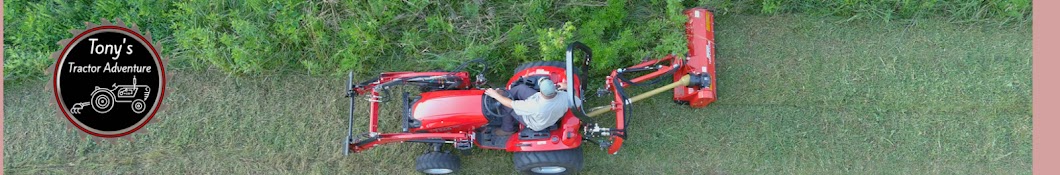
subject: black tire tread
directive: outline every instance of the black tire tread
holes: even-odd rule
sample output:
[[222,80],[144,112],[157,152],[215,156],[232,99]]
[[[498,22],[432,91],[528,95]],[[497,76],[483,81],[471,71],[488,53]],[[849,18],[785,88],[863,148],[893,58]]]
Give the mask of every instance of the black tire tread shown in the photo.
[[579,171],[583,168],[583,153],[581,147],[572,149],[553,151],[527,152],[516,152],[514,156],[514,162],[516,169],[525,174],[534,174],[529,170],[532,168],[542,164],[549,165],[560,165],[568,168],[567,172],[562,174],[573,174]]
[[[522,64],[516,68],[513,74],[517,74],[522,71],[529,68],[541,66],[558,67],[556,68],[565,69],[566,67],[566,63],[561,61],[533,61],[535,62],[530,62]],[[582,72],[576,67],[574,68],[574,76],[576,76],[579,81],[587,81],[584,77]],[[577,65],[573,65],[571,66],[575,66]]]
[[[522,64],[516,68],[514,72],[512,73],[518,73],[524,70],[532,67],[543,66],[548,66],[555,67],[563,69],[565,69],[566,65],[566,63],[561,61],[533,61],[535,62],[530,62]],[[576,67],[574,68],[575,74],[577,74],[581,79],[581,70]],[[578,65],[574,65],[572,66],[576,66]]]
[[415,167],[418,172],[423,172],[423,170],[435,168],[445,168],[452,169],[454,173],[460,170],[460,163],[458,158],[454,155],[449,153],[435,152],[429,152],[417,157]]

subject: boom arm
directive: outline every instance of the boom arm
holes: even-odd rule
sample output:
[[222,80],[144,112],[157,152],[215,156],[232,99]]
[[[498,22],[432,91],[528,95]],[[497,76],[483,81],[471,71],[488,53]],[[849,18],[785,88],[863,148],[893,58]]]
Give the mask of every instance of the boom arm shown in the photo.
[[[680,104],[688,104],[694,108],[705,107],[716,99],[715,81],[711,78],[715,77],[713,21],[713,12],[700,8],[693,8],[684,12],[690,19],[685,23],[689,52],[687,56],[682,58],[672,55],[668,55],[662,58],[654,60],[648,60],[630,67],[615,70],[608,76],[602,93],[613,92],[614,98],[611,104],[590,109],[588,113],[584,113],[581,106],[571,110],[577,115],[591,117],[598,116],[610,111],[615,111],[616,126],[612,128],[601,127],[595,123],[590,123],[584,126],[584,136],[601,136],[610,137],[609,141],[600,141],[601,147],[607,147],[609,155],[617,153],[627,135],[627,129],[633,103],[664,92],[670,89],[674,90],[674,101]],[[674,82],[633,97],[628,96],[625,88],[631,86],[653,84],[661,80],[656,78],[672,75]],[[567,59],[568,70],[572,68],[572,58],[571,49],[576,43],[568,48]],[[646,74],[628,80],[625,75],[630,73],[652,71]]]
[[[633,97],[629,99],[631,103],[639,101],[644,99],[667,91],[678,86],[687,86],[689,82],[690,76],[684,75],[679,81],[663,86]],[[612,110],[613,109],[606,106],[602,106],[598,107],[592,109],[586,116],[593,117],[603,114]]]

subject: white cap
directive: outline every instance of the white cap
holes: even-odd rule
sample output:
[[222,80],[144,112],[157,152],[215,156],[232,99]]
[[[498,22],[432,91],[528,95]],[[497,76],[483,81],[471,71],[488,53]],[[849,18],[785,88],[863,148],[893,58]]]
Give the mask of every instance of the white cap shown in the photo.
[[557,93],[557,88],[554,82],[553,81],[546,77],[547,78],[542,78],[538,80],[537,84],[540,91],[544,96],[551,97],[555,96]]

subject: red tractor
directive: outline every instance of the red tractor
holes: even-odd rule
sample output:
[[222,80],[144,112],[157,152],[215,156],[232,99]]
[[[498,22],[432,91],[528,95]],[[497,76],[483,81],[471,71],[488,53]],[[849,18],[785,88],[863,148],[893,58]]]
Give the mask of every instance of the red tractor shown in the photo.
[[[612,71],[597,95],[614,94],[610,104],[585,110],[580,102],[570,101],[571,107],[564,117],[545,130],[537,131],[522,127],[516,133],[506,136],[497,136],[491,132],[501,124],[500,103],[484,94],[485,77],[479,73],[475,82],[470,81],[469,73],[464,71],[440,72],[388,72],[365,82],[354,85],[352,72],[348,80],[347,95],[350,99],[349,130],[345,145],[345,154],[364,151],[381,144],[411,142],[428,144],[430,148],[416,160],[415,170],[429,174],[446,174],[460,170],[460,164],[456,155],[442,151],[444,145],[451,144],[453,149],[465,151],[475,147],[513,152],[515,168],[524,174],[572,174],[582,169],[583,153],[581,147],[584,141],[597,144],[611,154],[617,154],[627,136],[627,129],[632,108],[632,103],[672,89],[674,102],[697,108],[706,106],[716,100],[713,22],[713,13],[707,9],[693,8],[684,12],[690,19],[685,23],[689,52],[684,57],[671,55]],[[526,63],[517,68],[505,87],[509,88],[518,83],[532,83],[531,79],[546,77],[565,84],[574,92],[569,95],[583,97],[586,82],[578,72],[587,72],[592,56],[590,48],[576,41],[566,49],[566,62],[551,61]],[[381,133],[378,129],[380,104],[390,98],[388,89],[399,85],[419,87],[422,92],[417,95],[402,93],[403,114],[401,118],[401,133]],[[357,135],[353,135],[354,105],[357,96],[365,96],[370,105],[368,132]],[[674,82],[638,95],[631,97],[625,89],[630,86],[651,84],[656,78],[672,76]],[[615,110],[615,126],[605,127],[595,122],[593,117]],[[582,51],[582,59],[579,71],[574,69],[575,51]],[[626,78],[636,73],[638,77]]]

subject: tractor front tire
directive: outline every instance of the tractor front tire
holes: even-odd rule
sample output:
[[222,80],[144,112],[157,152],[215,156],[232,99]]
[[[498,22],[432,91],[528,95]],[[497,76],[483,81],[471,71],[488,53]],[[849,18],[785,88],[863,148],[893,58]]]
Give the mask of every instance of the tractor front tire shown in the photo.
[[460,168],[460,163],[458,157],[450,153],[436,152],[429,152],[420,156],[416,159],[416,163],[415,167],[417,171],[427,174],[449,174],[458,171]]
[[572,149],[553,151],[525,152],[518,152],[514,153],[514,158],[515,168],[523,174],[574,174],[583,168],[583,153],[581,147]]
[[143,113],[144,112],[146,108],[146,104],[144,100],[142,99],[136,99],[130,104],[132,109],[134,113],[139,114]]

